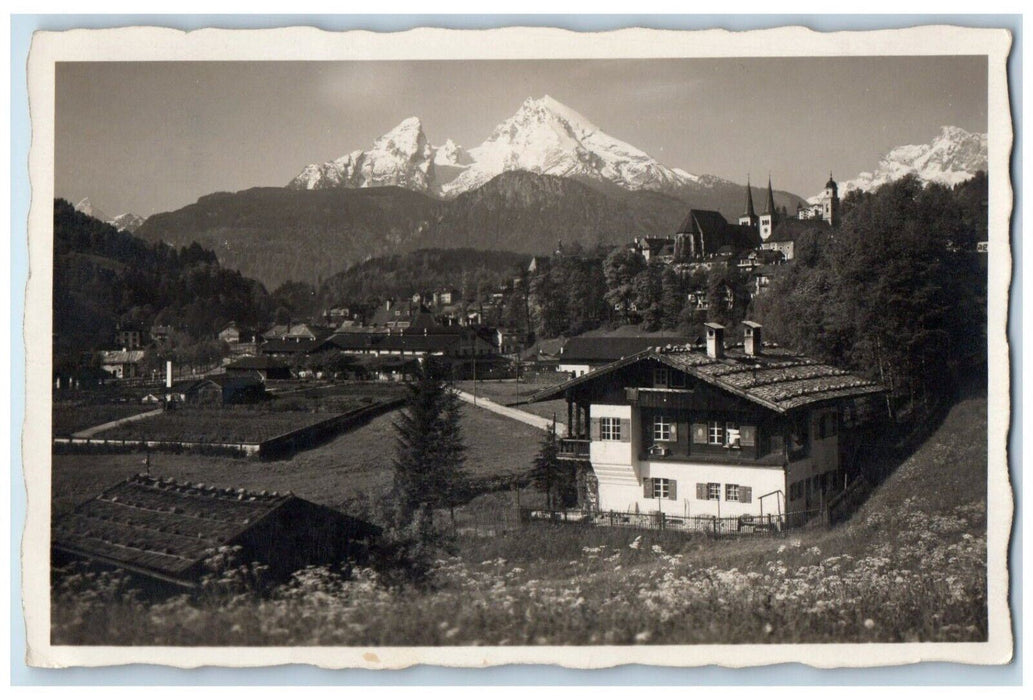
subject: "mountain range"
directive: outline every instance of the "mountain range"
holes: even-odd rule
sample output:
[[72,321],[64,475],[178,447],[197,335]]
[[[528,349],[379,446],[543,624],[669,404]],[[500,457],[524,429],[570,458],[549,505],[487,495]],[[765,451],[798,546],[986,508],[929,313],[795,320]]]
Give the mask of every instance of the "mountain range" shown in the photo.
[[75,210],[114,226],[117,230],[124,231],[131,233],[135,232],[144,222],[144,218],[132,213],[124,213],[115,217],[111,217],[101,210],[93,205],[88,197],[79,201],[75,206]]
[[370,150],[357,150],[333,160],[306,166],[287,186],[294,189],[356,188],[395,185],[436,197],[453,198],[478,188],[504,172],[519,171],[570,178],[607,190],[660,192],[684,199],[708,195],[716,188],[741,186],[713,176],[701,176],[664,165],[639,149],[602,131],[581,114],[547,95],[539,99],[527,98],[514,115],[497,125],[489,138],[477,146],[466,150],[449,139],[440,148],[430,145],[418,117],[409,117],[375,141]]
[[[196,241],[217,253],[221,262],[273,287],[289,279],[318,282],[355,263],[377,256],[431,247],[446,248],[465,247],[536,254],[552,252],[559,240],[590,246],[623,243],[638,235],[671,235],[689,208],[717,210],[732,222],[743,212],[747,187],[712,175],[697,175],[661,163],[639,149],[603,132],[584,116],[548,96],[526,100],[512,116],[499,124],[482,144],[467,149],[448,139],[440,147],[430,144],[419,118],[410,117],[376,140],[368,150],[356,150],[327,162],[309,164],[283,188],[268,187],[208,195],[179,210],[151,216],[136,229],[139,236],[180,246]],[[929,181],[958,182],[986,165],[986,136],[947,126],[931,144],[895,148],[881,160],[877,169],[841,184],[841,190],[873,188],[910,171]],[[775,204],[793,213],[804,200],[793,193],[775,191]],[[765,192],[753,187],[754,202],[765,202]]]
[[[987,171],[987,134],[969,132],[956,126],[943,126],[931,142],[923,144],[903,145],[892,149],[881,158],[875,170],[862,172],[855,178],[838,183],[841,197],[851,190],[870,192],[883,185],[909,175],[915,175],[923,182],[953,186],[970,179],[977,171]],[[808,201],[816,201],[820,195],[816,195]]]

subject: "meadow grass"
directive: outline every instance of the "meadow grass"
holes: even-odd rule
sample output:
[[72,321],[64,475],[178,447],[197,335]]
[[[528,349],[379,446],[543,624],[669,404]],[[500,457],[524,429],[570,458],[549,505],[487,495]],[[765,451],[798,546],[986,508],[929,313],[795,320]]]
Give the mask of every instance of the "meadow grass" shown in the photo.
[[[455,645],[740,643],[978,641],[987,639],[986,587],[986,398],[969,397],[959,401],[936,432],[884,482],[849,521],[832,529],[811,528],[772,538],[716,539],[679,533],[542,524],[519,526],[502,517],[495,537],[474,532],[456,537],[454,554],[442,554],[436,563],[430,590],[387,590],[376,571],[362,568],[345,577],[324,568],[305,569],[264,597],[214,580],[200,596],[179,596],[156,602],[126,595],[127,580],[122,575],[75,572],[56,576],[52,611],[54,643],[132,644]],[[471,502],[459,515],[475,522],[477,512],[504,513],[516,494],[498,493]]]
[[[184,454],[152,453],[149,458],[151,474],[182,480],[250,490],[291,491],[304,498],[333,507],[345,507],[362,494],[375,499],[384,496],[391,486],[395,451],[395,433],[393,424],[398,412],[392,411],[316,447],[297,453],[287,460],[264,460]],[[467,448],[467,469],[475,479],[513,476],[529,470],[543,433],[537,429],[468,405],[461,410],[461,426]],[[145,471],[145,452],[123,454],[64,454],[52,456],[52,498],[55,515],[63,512],[128,477]]]
[[93,405],[68,404],[55,402],[52,411],[52,435],[57,436],[68,436],[75,432],[127,417],[154,410],[156,406],[137,403],[103,404]]

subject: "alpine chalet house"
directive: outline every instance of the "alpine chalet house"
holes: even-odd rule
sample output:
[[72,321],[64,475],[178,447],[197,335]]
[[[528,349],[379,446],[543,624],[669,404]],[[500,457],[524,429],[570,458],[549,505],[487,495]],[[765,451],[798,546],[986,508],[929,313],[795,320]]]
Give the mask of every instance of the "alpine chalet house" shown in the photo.
[[723,326],[706,323],[706,350],[670,345],[652,347],[534,395],[532,401],[566,399],[568,407],[567,436],[561,440],[561,457],[591,462],[582,506],[588,510],[624,513],[663,513],[666,518],[788,516],[794,521],[808,518],[844,485],[840,466],[838,434],[844,410],[856,400],[884,391],[873,382],[781,349],[762,345],[762,326],[746,321],[743,346],[725,349]]

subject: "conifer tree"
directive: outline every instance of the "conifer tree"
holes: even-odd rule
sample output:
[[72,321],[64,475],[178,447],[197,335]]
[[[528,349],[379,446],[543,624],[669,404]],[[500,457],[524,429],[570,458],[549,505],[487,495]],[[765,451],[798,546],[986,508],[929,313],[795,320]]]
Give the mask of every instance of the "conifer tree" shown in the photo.
[[534,461],[530,476],[533,484],[540,490],[546,494],[547,506],[550,511],[554,506],[554,496],[558,490],[562,465],[559,457],[555,418],[541,443],[540,450]]
[[394,466],[393,498],[395,502],[397,518],[403,523],[408,523],[423,506],[453,508],[465,490],[464,454],[465,450],[459,421],[461,408],[457,394],[443,382],[435,368],[429,364],[424,364],[416,380],[409,384],[406,406],[395,423],[397,450]]

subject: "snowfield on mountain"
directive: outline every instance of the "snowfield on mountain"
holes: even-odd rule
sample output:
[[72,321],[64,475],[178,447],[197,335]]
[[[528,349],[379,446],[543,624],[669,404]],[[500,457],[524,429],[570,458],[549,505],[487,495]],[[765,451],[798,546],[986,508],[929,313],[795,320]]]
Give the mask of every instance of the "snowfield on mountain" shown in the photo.
[[422,193],[451,198],[480,187],[502,173],[516,171],[565,177],[630,191],[646,190],[681,196],[687,192],[727,182],[712,176],[700,176],[662,164],[641,150],[604,132],[578,112],[547,95],[538,99],[528,98],[513,116],[500,123],[486,141],[471,149],[464,149],[449,138],[440,148],[429,145],[418,117],[411,117],[377,140],[369,151],[358,150],[327,163],[307,165],[288,185],[295,189],[355,188],[396,185]]

